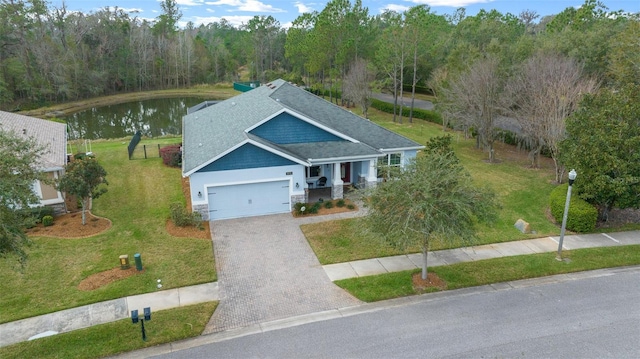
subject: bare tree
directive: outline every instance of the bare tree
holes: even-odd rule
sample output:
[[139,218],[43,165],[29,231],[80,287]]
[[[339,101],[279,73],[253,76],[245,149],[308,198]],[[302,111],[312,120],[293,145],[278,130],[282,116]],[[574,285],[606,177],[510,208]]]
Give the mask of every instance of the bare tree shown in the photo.
[[477,144],[478,148],[482,145],[489,153],[489,162],[494,162],[494,152],[493,145],[497,137],[496,128],[496,120],[499,115],[498,111],[503,84],[502,79],[498,72],[498,59],[491,57],[475,61],[465,72],[453,79],[447,87],[441,90],[444,103],[452,117],[467,131],[472,126],[477,133]]
[[349,100],[360,106],[363,112],[363,117],[368,118],[368,109],[371,102],[372,91],[371,84],[375,79],[375,74],[368,66],[367,61],[359,57],[351,66],[349,71],[345,78],[344,89],[344,97]]
[[524,63],[521,69],[508,81],[503,99],[504,107],[508,113],[518,121],[531,149],[532,165],[537,168],[540,153],[543,147],[547,148],[555,164],[556,181],[561,182],[563,170],[558,162],[559,150],[559,144],[565,137],[565,119],[576,109],[577,105],[583,94],[594,92],[598,86],[596,80],[583,77],[582,65],[573,59],[559,55],[538,53]]

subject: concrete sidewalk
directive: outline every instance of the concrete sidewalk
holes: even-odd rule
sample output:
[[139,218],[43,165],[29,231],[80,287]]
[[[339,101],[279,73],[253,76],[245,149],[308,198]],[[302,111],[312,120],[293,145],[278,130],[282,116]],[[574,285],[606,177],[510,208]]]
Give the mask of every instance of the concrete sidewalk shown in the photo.
[[[500,243],[428,252],[428,263],[429,267],[453,264],[458,263],[509,256],[524,255],[557,251],[559,237],[545,237],[535,239]],[[343,263],[332,264],[323,266],[324,270],[332,281],[338,280],[414,269],[422,267],[422,253],[412,254],[362,260]],[[623,232],[564,236],[563,249],[568,250],[575,249],[640,244],[640,231]]]
[[[152,312],[210,301],[219,300],[220,296],[217,282],[193,286],[165,290],[101,302],[8,323],[0,324],[0,347],[37,338],[128,318],[131,310],[151,307]],[[462,262],[509,256],[522,255],[557,251],[558,237],[543,238],[429,252],[429,266],[445,265]],[[324,271],[332,281],[349,278],[421,268],[421,253],[397,256],[371,259],[323,266]],[[640,231],[565,236],[563,246],[565,250],[585,248],[640,244]]]
[[141,314],[143,308],[150,307],[152,312],[162,310],[212,301],[219,299],[218,282],[159,291],[101,302],[7,323],[0,324],[0,347],[9,345],[24,341],[75,330],[128,318],[131,310],[139,310]]

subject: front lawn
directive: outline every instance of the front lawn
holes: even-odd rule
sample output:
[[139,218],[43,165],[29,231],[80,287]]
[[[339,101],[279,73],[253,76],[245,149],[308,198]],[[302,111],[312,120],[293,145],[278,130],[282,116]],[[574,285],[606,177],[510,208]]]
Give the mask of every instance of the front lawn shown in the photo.
[[0,348],[0,356],[4,359],[17,358],[64,358],[68,359],[99,358],[167,343],[197,336],[201,334],[217,306],[219,302],[208,302],[200,304],[155,312],[152,312],[151,321],[145,321],[145,328],[148,341],[143,341],[141,337],[141,323],[133,325],[131,319],[125,319],[43,338],[37,340],[18,343],[7,347]]
[[[94,237],[78,239],[33,238],[33,245],[26,250],[29,256],[26,266],[22,271],[14,257],[0,258],[0,323],[7,322],[106,300],[155,291],[157,279],[161,279],[164,289],[174,288],[215,281],[216,277],[211,240],[172,237],[167,233],[165,224],[169,214],[169,204],[176,201],[185,202],[181,189],[181,174],[179,169],[165,167],[160,158],[141,160],[128,160],[127,147],[130,139],[94,141],[91,147],[98,161],[107,170],[108,192],[94,202],[94,214],[110,219],[113,224],[109,230]],[[78,288],[78,284],[90,275],[118,267],[120,254],[128,254],[132,261],[134,253],[140,253],[145,271],[140,274],[119,280],[95,290],[83,291]],[[145,139],[139,144],[164,144],[180,142],[180,138]]]
[[[546,253],[508,257],[460,263],[444,266],[430,267],[429,271],[438,275],[447,285],[447,289],[456,289],[517,280],[606,268],[636,265],[640,265],[640,245],[629,246],[590,248],[563,252],[563,257],[572,259],[569,263],[556,261],[554,253]],[[340,280],[334,283],[348,291],[357,298],[367,302],[372,302],[423,293],[413,288],[412,275],[421,271],[420,269]],[[439,291],[435,287],[427,291]]]
[[[553,182],[553,165],[550,159],[542,160],[542,169],[532,169],[529,165],[526,152],[520,152],[512,146],[496,144],[496,152],[497,163],[486,163],[487,154],[475,148],[475,139],[466,139],[460,133],[448,131],[454,137],[453,146],[457,155],[476,183],[482,186],[486,185],[495,191],[502,206],[494,223],[478,226],[478,244],[484,244],[519,240],[559,234],[559,228],[549,220],[546,214],[550,193],[554,187]],[[404,253],[387,245],[379,240],[365,236],[357,229],[361,227],[357,218],[304,225],[302,229],[320,261],[323,265],[376,257],[395,255]],[[409,123],[398,124],[391,121],[392,116],[373,110],[370,117],[376,123],[423,144],[430,138],[443,134],[442,126],[419,120]],[[534,234],[522,234],[513,225],[520,217],[531,224]],[[434,242],[431,251],[453,247]],[[419,247],[409,248],[408,252],[419,252]]]

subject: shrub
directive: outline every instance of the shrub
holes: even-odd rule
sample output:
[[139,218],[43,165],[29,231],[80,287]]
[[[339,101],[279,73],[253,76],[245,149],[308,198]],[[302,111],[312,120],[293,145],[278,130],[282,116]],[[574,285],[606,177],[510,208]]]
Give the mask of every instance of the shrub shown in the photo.
[[346,203],[344,199],[340,199],[336,202],[336,206],[339,207],[343,207],[347,204]]
[[37,221],[41,222],[45,216],[49,216],[53,217],[54,211],[55,210],[51,207],[42,206],[40,207],[36,207],[27,209],[25,215],[36,218],[38,220]]
[[353,210],[355,209],[355,205],[351,204],[348,204],[347,207],[348,209]]
[[54,221],[54,220],[53,216],[47,215],[42,218],[42,222],[43,226],[47,227],[53,225]]
[[200,213],[196,212],[190,212],[180,203],[175,202],[170,205],[170,213],[171,219],[175,225],[181,227],[192,226],[200,228],[202,224],[202,217]]
[[327,201],[325,202],[324,203],[324,207],[328,209],[333,208],[334,205],[332,201]]
[[307,208],[307,213],[314,214],[318,213],[319,210],[321,206],[321,202],[317,202]]
[[[598,214],[597,209],[593,206],[577,196],[572,194],[571,199],[566,226],[567,229],[576,232],[589,232],[594,230],[596,225]],[[568,188],[568,184],[564,184],[556,187],[550,194],[550,209],[553,216],[558,223],[561,223],[563,218],[566,195]]]
[[181,155],[181,144],[173,144],[175,145],[170,145],[160,148],[160,155],[163,160],[164,164],[171,167],[181,167],[182,156]]
[[[308,213],[307,210],[309,207],[310,206],[306,203],[299,202],[294,205],[294,213],[297,215],[303,215],[307,213]],[[301,209],[304,208],[304,211]]]

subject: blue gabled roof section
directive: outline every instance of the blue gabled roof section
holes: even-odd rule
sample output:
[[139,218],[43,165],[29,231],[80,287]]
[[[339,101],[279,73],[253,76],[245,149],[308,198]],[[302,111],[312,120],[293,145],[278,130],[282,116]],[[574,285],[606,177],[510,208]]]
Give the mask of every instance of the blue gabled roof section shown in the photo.
[[315,142],[344,141],[344,139],[302,120],[286,112],[283,112],[272,119],[257,127],[251,130],[250,133],[277,144],[289,144]]
[[266,167],[296,165],[297,163],[251,144],[245,144],[197,171],[198,172],[206,172],[232,170]]

